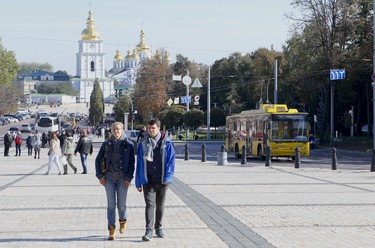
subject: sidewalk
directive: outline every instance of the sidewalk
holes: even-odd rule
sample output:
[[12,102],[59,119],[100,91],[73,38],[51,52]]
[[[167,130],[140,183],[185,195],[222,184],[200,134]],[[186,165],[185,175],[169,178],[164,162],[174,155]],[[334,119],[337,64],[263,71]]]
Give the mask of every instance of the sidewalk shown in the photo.
[[[107,241],[106,218],[106,201],[104,189],[95,177],[93,165],[98,147],[93,156],[89,156],[89,175],[73,174],[58,176],[57,167],[52,167],[51,175],[45,176],[47,160],[47,149],[42,149],[40,160],[27,156],[24,149],[21,157],[12,157],[15,153],[13,147],[10,152],[11,157],[0,157],[0,247],[188,247],[281,247],[285,248],[316,247],[322,248],[327,247],[374,247],[375,227],[375,173],[364,171],[309,169],[298,169],[274,166],[266,167],[249,163],[245,166],[236,163],[218,167],[216,162],[202,162],[195,160],[178,160],[176,164],[175,181],[171,186],[167,198],[164,225],[166,235],[165,239],[155,238],[149,242],[140,241],[144,231],[144,204],[143,195],[135,190],[134,184],[128,193],[128,224],[126,234],[117,233],[115,241]],[[81,165],[78,156],[73,159],[81,173]]]

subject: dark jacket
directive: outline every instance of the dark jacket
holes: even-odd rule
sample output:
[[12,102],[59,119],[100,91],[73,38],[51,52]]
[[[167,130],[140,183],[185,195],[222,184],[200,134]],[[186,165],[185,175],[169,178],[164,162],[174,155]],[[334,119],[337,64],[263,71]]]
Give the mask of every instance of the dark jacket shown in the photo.
[[92,142],[90,138],[86,136],[82,136],[84,137],[80,137],[80,138],[75,149],[74,153],[80,152],[78,153],[90,154],[90,156],[93,152],[93,147]]
[[[124,179],[131,181],[133,178],[135,167],[135,162],[134,147],[132,142],[128,141],[128,139],[123,139],[123,144],[119,147],[121,147],[120,164],[121,173]],[[110,140],[103,142],[95,160],[96,176],[99,179],[106,175],[102,169],[100,164],[101,160],[105,157],[105,164],[108,169],[111,157],[111,153],[113,150],[113,144],[111,138]]]
[[6,133],[4,136],[4,145],[11,145],[12,141],[12,139],[9,133]]

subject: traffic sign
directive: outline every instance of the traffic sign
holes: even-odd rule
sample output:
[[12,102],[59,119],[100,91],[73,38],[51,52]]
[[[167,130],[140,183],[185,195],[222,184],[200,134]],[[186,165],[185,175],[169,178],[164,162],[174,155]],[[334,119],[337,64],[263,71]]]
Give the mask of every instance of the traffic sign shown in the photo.
[[330,80],[338,80],[345,79],[345,69],[338,69],[334,70],[330,70]]
[[190,85],[192,80],[191,81],[191,77],[189,76],[184,76],[182,79],[183,84],[186,85]]

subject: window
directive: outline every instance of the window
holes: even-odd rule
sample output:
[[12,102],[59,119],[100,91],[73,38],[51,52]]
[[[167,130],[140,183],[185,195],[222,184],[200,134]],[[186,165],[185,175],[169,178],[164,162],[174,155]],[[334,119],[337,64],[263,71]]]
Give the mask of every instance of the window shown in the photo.
[[93,72],[95,71],[95,62],[93,61],[91,61],[90,66],[90,71]]

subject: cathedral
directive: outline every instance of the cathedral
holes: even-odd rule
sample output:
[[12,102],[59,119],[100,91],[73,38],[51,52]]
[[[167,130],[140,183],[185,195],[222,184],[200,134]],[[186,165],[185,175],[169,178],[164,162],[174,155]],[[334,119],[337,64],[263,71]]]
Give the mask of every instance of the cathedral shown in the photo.
[[123,58],[119,50],[117,50],[113,60],[113,68],[111,68],[106,75],[105,58],[105,54],[103,48],[103,41],[99,33],[95,28],[93,16],[90,10],[86,24],[86,28],[81,33],[81,40],[78,41],[79,45],[78,52],[76,55],[76,75],[71,80],[73,87],[78,93],[77,102],[82,102],[86,103],[90,102],[90,97],[95,80],[98,80],[102,91],[105,102],[112,102],[115,95],[115,90],[114,81],[116,80],[119,85],[115,87],[127,90],[131,90],[136,82],[137,72],[140,66],[142,60],[152,58],[153,55],[150,49],[145,42],[145,35],[142,29],[140,33],[140,42],[132,51],[128,50],[127,55]]

